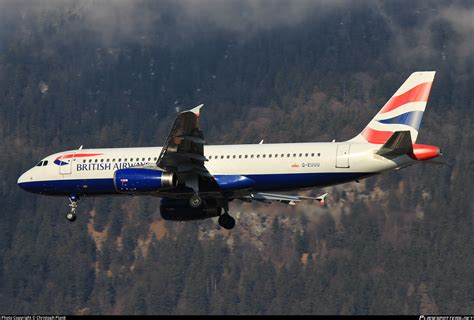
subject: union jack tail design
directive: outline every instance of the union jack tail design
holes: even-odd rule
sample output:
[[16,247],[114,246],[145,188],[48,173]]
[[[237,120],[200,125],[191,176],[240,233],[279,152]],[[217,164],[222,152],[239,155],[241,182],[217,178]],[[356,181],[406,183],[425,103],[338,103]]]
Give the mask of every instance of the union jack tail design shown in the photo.
[[412,142],[415,143],[422,118],[428,99],[435,74],[435,71],[423,71],[412,73],[409,77],[377,114],[369,123],[361,133],[350,141],[355,142],[368,142],[374,144],[384,144],[394,132],[410,130]]

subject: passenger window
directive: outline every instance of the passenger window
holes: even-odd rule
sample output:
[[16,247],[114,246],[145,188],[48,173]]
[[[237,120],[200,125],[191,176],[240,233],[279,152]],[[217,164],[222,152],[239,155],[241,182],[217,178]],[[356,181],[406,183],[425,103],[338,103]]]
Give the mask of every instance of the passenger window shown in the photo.
[[43,164],[43,166],[47,166],[48,162],[48,160],[45,160]]
[[257,154],[256,158],[259,158],[260,156],[261,155]]
[[305,153],[305,157],[308,157],[308,153]]
[[314,157],[314,153],[311,153],[311,157]]
[[104,161],[104,159],[100,159],[102,160],[99,162],[103,163]]
[[221,159],[224,159],[224,156],[221,156]]
[[96,164],[98,161],[98,159],[95,159]]
[[233,159],[237,158],[236,157],[236,155],[233,155]]
[[145,161],[145,158],[142,158],[142,161]]
[[290,157],[290,154],[287,154],[287,157]]
[[41,162],[38,162],[36,166],[42,166],[43,161],[39,161]]
[[248,155],[245,155],[245,159],[249,158],[248,157]]
[[250,157],[251,158],[255,157],[254,156],[253,153]]
[[261,156],[264,158],[267,156],[264,154]]
[[242,157],[242,155],[239,155],[239,159],[243,158]]
[[119,157],[118,162],[121,162],[121,159]]
[[150,158],[149,156],[148,161],[151,161],[151,157]]
[[154,157],[155,162],[157,159],[157,157]]
[[89,163],[93,162],[92,161],[92,159],[89,159]]
[[227,155],[227,159],[230,159],[230,155]]
[[139,161],[139,158],[136,158],[136,161]]
[[269,154],[269,158],[273,157],[272,156],[272,154]]
[[302,153],[301,154],[300,152],[299,157],[302,157]]
[[83,163],[86,163],[86,160],[84,158]]
[[318,158],[321,154],[322,153],[318,153]]
[[296,153],[295,154],[294,152],[293,157],[296,157]]

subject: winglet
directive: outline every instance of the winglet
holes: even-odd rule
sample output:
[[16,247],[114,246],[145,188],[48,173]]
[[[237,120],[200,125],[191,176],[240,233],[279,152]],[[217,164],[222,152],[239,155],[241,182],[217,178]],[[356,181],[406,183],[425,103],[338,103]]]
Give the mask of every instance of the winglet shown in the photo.
[[325,199],[328,194],[329,193],[324,193],[324,194],[317,197],[317,198],[315,199],[319,201],[321,205],[325,205],[326,201],[325,203]]
[[192,109],[187,111],[188,112],[192,112],[197,116],[199,117],[200,113],[200,110],[203,106],[203,104],[201,104]]

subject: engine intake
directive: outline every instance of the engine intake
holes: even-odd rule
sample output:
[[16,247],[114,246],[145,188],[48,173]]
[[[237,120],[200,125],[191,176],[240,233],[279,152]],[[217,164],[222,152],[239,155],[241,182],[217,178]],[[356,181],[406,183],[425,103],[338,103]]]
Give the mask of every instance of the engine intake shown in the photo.
[[195,208],[191,207],[188,199],[176,199],[162,198],[160,208],[160,213],[163,219],[167,220],[178,221],[201,220],[218,216],[221,214],[222,208],[218,206],[217,201],[212,199],[205,199],[201,207]]
[[177,179],[175,174],[154,169],[140,168],[127,168],[115,171],[114,176],[114,186],[118,192],[127,193],[142,193],[155,192],[176,187],[177,183]]

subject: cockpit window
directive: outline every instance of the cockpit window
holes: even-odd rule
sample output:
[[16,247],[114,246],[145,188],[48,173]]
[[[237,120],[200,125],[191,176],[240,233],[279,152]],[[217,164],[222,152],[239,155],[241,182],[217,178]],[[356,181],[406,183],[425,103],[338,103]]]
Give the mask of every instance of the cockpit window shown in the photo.
[[47,166],[48,164],[48,160],[45,160],[43,164],[43,166]]
[[39,164],[38,162],[36,166],[42,166],[43,165],[43,161],[40,161]]

